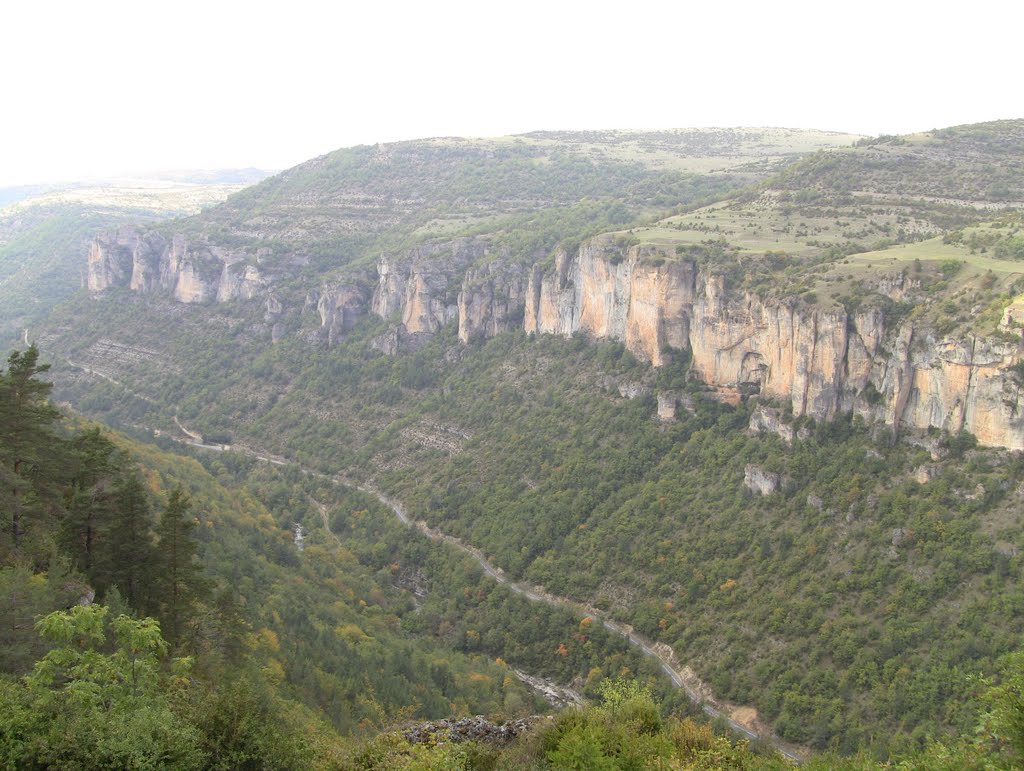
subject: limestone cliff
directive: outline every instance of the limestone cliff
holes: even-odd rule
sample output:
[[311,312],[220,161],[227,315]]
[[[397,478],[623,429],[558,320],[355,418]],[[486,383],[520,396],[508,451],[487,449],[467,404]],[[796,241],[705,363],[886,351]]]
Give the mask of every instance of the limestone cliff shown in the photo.
[[358,285],[350,284],[342,284],[324,289],[316,295],[315,304],[321,320],[321,329],[326,333],[328,343],[333,344],[340,340],[348,330],[352,328],[361,316],[365,315],[367,307],[367,291]]
[[692,357],[691,374],[717,392],[757,393],[788,405],[795,416],[829,419],[841,412],[853,412],[895,426],[970,431],[984,444],[1024,450],[1024,421],[1019,376],[1010,368],[1021,359],[1018,343],[971,337],[964,339],[940,338],[907,322],[888,330],[881,310],[869,309],[850,315],[840,306],[822,308],[797,300],[763,300],[756,295],[728,288],[725,277],[658,253],[655,247],[635,247],[625,250],[600,240],[582,246],[577,253],[560,252],[550,273],[534,267],[528,284],[524,326],[527,332],[569,335],[579,332],[622,342],[637,356],[659,367],[669,349],[688,350]]
[[169,241],[156,232],[141,234],[131,230],[122,230],[94,238],[87,260],[86,287],[94,293],[118,286],[126,286],[138,293],[167,292],[183,304],[215,300],[224,302],[239,298],[250,299],[261,293],[267,283],[247,255],[237,254],[203,243],[191,244],[180,234]]
[[[753,392],[790,407],[793,415],[827,419],[849,411],[892,426],[970,431],[984,444],[1024,450],[1024,421],[1019,374],[1011,368],[1020,361],[1020,345],[1007,339],[943,338],[906,320],[890,328],[881,309],[868,307],[851,315],[838,305],[823,307],[797,299],[767,299],[730,287],[723,275],[651,245],[624,247],[605,237],[556,253],[552,268],[527,267],[483,238],[462,238],[428,243],[402,253],[382,256],[376,264],[376,287],[370,292],[372,277],[358,272],[307,294],[306,307],[319,315],[322,336],[334,344],[368,311],[393,322],[377,347],[389,353],[422,344],[426,337],[454,321],[463,343],[522,326],[527,333],[576,334],[620,341],[639,358],[660,367],[674,350],[690,352],[692,376],[706,385],[712,398],[732,403]],[[85,281],[92,291],[123,285],[139,292],[165,291],[183,303],[271,297],[273,286],[260,272],[257,259],[176,237],[169,242],[160,235],[121,231],[95,240],[89,254]],[[885,279],[878,294],[901,299],[915,288],[905,279]]]
[[469,270],[465,275],[458,298],[458,334],[461,341],[466,344],[475,338],[487,338],[503,332],[518,328],[522,326],[528,279],[528,271],[523,265],[501,261],[495,261],[478,268]]
[[547,276],[537,266],[533,269],[528,286],[524,324],[527,332],[569,335],[582,330],[594,337],[620,340],[639,357],[657,366],[663,364],[666,348],[687,348],[689,320],[688,310],[693,304],[695,285],[695,271],[692,264],[684,262],[667,262],[661,259],[646,263],[653,250],[634,247],[626,253],[617,248],[592,243],[583,245],[576,253],[560,251],[556,254],[554,271]]
[[466,238],[429,243],[397,256],[382,256],[377,264],[378,285],[373,294],[371,307],[373,312],[381,317],[399,322],[407,334],[432,333],[459,317],[458,293],[459,280],[468,267],[487,253],[488,245],[486,241]]

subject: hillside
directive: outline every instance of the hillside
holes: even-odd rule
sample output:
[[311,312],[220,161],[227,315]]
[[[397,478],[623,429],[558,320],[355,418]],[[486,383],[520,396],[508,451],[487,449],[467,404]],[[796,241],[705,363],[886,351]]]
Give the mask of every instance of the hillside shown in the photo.
[[[886,754],[921,747],[927,737],[971,730],[971,673],[991,673],[1020,640],[1022,447],[1019,304],[1018,121],[859,142],[851,136],[762,131],[544,133],[496,140],[437,140],[341,150],[270,179],[201,214],[152,229],[125,229],[99,236],[82,258],[89,286],[32,333],[55,365],[59,396],[89,414],[150,434],[192,431],[379,489],[437,530],[475,547],[508,574],[630,625],[697,673],[716,698],[760,733],[819,748]],[[471,612],[455,600],[445,613],[421,618],[424,632],[468,644]],[[584,641],[562,636],[545,640],[561,659],[587,655]],[[586,685],[586,677],[556,667],[544,674]],[[416,548],[395,561],[422,565],[431,556]],[[372,556],[381,569],[400,552],[387,548]],[[338,530],[359,543],[357,529],[342,515]]]

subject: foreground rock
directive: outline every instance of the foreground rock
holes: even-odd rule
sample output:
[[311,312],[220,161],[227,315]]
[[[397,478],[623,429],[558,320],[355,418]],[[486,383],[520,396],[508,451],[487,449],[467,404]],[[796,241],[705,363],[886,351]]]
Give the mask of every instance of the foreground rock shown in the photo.
[[471,718],[447,719],[415,725],[402,730],[402,736],[411,743],[420,744],[458,743],[473,741],[481,741],[497,743],[506,743],[527,731],[538,722],[546,719],[543,715],[514,720],[499,724],[494,723],[481,716],[476,716]]

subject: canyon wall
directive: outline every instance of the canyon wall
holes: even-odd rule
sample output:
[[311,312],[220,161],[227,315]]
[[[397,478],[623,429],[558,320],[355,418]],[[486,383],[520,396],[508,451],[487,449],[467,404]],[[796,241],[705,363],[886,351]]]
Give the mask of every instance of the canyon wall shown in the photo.
[[239,299],[251,299],[265,293],[268,285],[251,257],[204,244],[189,244],[183,235],[175,235],[170,242],[157,232],[142,234],[126,229],[97,237],[92,243],[87,260],[85,284],[90,291],[99,292],[115,286],[126,286],[138,293],[165,292],[184,303],[200,303],[212,300],[223,302]]
[[[306,308],[315,308],[326,342],[335,343],[364,315],[371,312],[391,322],[389,353],[401,348],[402,341],[426,336],[454,323],[463,343],[520,327],[533,334],[585,335],[620,341],[640,359],[660,367],[675,350],[691,353],[691,374],[721,395],[755,393],[790,406],[794,415],[826,419],[849,411],[892,426],[970,431],[984,444],[1024,450],[1020,376],[1012,368],[1020,358],[1019,344],[1001,339],[941,337],[906,320],[891,330],[877,307],[849,315],[841,306],[821,307],[797,299],[769,300],[728,287],[724,277],[652,246],[619,247],[605,237],[556,253],[553,266],[529,268],[483,238],[463,238],[427,244],[397,255],[381,256],[373,274],[358,274],[307,293]],[[96,240],[90,252],[85,281],[91,291],[125,285],[138,292],[165,292],[182,302],[224,301],[269,295],[269,283],[249,258],[207,246],[193,247],[177,236],[170,242],[158,235],[121,232]],[[881,286],[883,294],[907,289]]]
[[526,332],[569,335],[579,332],[623,342],[634,354],[658,367],[671,349],[691,352],[691,375],[720,393],[724,388],[740,393],[757,393],[790,406],[794,415],[826,419],[850,411],[895,427],[942,428],[954,433],[967,429],[986,445],[1024,450],[1024,422],[1021,377],[1012,367],[1021,359],[1020,342],[970,336],[954,340],[907,321],[887,330],[883,313],[877,307],[848,314],[841,306],[821,307],[797,299],[763,300],[754,294],[729,289],[723,276],[659,254],[653,247],[634,247],[627,251],[590,244],[573,254],[560,252],[550,273],[535,267],[531,276],[524,319]]
[[[554,271],[546,275],[537,265],[532,272],[527,290],[524,326],[527,332],[569,335],[582,331],[594,337],[620,340],[639,357],[659,367],[663,362],[665,351],[670,348],[682,349],[688,346],[690,309],[694,303],[696,270],[690,262],[660,260],[648,249],[634,248],[625,253],[617,248],[590,243],[582,245],[575,254],[563,250],[556,253]],[[649,257],[655,258],[649,263],[643,261]]]

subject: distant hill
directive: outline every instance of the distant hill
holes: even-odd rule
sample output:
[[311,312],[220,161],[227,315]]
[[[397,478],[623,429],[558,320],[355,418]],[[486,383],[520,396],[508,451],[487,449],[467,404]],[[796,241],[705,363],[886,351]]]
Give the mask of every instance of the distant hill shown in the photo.
[[775,185],[786,190],[841,193],[860,192],[899,198],[926,197],[940,201],[989,203],[1024,202],[1024,121],[1016,120],[967,125],[904,136],[886,136],[858,141],[854,147],[841,152],[809,158],[792,166],[774,181]]

